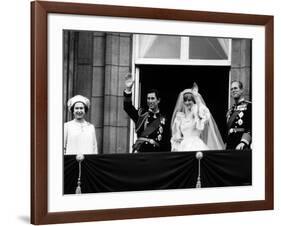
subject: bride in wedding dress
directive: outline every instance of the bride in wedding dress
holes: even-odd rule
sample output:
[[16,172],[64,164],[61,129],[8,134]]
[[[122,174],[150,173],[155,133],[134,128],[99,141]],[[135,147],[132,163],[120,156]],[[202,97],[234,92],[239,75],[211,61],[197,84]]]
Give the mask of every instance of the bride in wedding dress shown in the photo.
[[172,151],[193,151],[216,150],[221,150],[225,149],[224,144],[219,131],[215,122],[201,95],[198,92],[198,86],[194,83],[193,88],[183,90],[179,95],[173,114],[171,122],[171,126],[172,134],[171,141]]

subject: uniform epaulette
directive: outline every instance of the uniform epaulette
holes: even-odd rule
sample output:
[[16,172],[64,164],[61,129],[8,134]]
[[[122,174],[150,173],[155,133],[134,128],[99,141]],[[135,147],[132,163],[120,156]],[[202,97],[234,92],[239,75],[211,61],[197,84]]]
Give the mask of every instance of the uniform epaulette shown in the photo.
[[252,104],[252,102],[248,100],[245,100],[243,101],[249,104]]

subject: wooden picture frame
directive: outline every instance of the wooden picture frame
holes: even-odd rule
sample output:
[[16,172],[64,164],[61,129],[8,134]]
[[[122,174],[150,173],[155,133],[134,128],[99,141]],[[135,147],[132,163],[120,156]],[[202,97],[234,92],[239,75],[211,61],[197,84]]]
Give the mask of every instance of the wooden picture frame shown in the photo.
[[[36,1],[31,3],[31,224],[44,224],[77,222],[111,220],[153,217],[216,213],[273,209],[273,124],[273,16],[224,13],[180,10],[150,8],[130,7],[56,2]],[[265,32],[265,122],[265,199],[252,201],[195,204],[164,206],[158,206],[114,209],[59,212],[48,212],[48,84],[48,44],[48,14],[51,13],[96,16],[153,19],[217,23],[249,25],[257,25],[264,26]]]

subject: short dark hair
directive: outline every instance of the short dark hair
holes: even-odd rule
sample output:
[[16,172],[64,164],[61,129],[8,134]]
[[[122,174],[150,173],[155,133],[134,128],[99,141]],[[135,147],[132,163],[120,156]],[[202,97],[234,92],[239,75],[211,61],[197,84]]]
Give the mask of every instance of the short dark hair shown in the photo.
[[147,95],[151,93],[155,93],[156,98],[159,99],[160,99],[160,92],[156,89],[151,89],[147,91]]
[[77,101],[79,102],[76,102],[72,105],[70,109],[71,113],[75,112],[74,111],[74,107],[76,103],[82,103],[84,105],[85,113],[89,112],[88,111],[88,109],[87,104],[86,106],[83,102]]
[[243,83],[241,81],[237,80],[234,80],[230,83],[232,84],[236,82],[237,83],[238,83],[240,89],[243,89]]

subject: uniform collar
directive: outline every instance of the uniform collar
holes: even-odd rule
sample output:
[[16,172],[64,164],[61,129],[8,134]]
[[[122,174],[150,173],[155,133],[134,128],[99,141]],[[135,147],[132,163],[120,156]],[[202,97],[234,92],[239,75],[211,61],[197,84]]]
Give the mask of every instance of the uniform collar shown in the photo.
[[239,105],[245,101],[245,98],[244,97],[240,98],[237,102],[234,102],[233,107],[235,107]]
[[155,118],[159,117],[160,113],[159,109],[155,112],[154,112],[149,109],[148,111],[149,115],[150,116]]
[[159,114],[160,112],[159,108],[156,112],[154,112],[150,109],[148,109],[148,112],[154,114]]
[[243,97],[239,99],[237,103],[237,105],[245,101],[245,98]]

